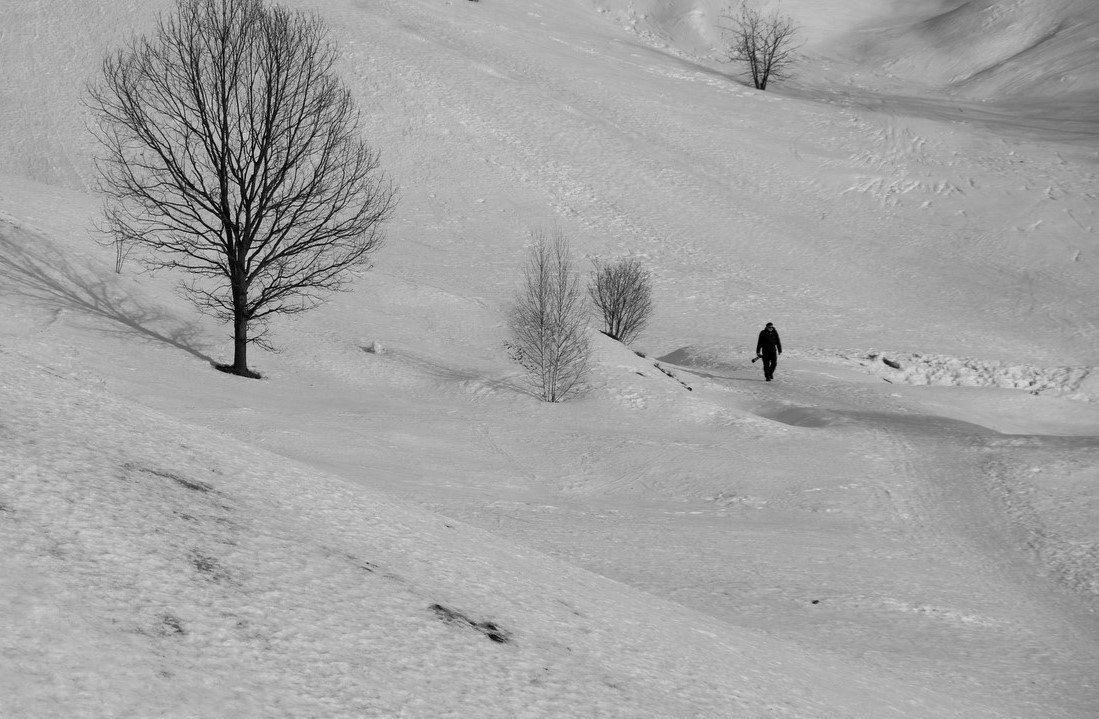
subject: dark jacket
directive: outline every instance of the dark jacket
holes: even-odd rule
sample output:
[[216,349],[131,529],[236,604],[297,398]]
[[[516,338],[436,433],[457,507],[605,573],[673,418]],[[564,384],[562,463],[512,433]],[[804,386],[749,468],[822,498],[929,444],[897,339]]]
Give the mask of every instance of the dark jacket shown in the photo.
[[773,328],[769,330],[766,328],[760,332],[757,343],[756,354],[774,356],[782,352],[781,342],[778,333]]

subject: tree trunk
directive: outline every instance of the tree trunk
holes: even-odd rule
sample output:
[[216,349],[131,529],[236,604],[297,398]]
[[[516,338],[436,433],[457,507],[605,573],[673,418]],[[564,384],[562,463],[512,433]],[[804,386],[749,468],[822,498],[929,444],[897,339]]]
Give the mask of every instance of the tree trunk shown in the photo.
[[244,377],[255,378],[261,376],[249,370],[247,363],[248,333],[248,319],[247,310],[248,290],[241,278],[235,276],[231,278],[233,302],[234,356],[233,364],[227,368],[228,372]]
[[247,332],[247,321],[240,310],[236,310],[234,320],[234,358],[232,368],[232,373],[244,376],[254,376],[247,366],[247,347],[248,343]]

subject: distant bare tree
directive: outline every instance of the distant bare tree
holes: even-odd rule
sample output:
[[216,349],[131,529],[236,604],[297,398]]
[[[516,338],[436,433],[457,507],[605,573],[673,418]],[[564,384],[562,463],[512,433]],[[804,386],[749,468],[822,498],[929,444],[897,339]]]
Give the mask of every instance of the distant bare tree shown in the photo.
[[723,27],[727,42],[727,61],[745,64],[745,73],[751,80],[755,88],[765,91],[770,81],[789,79],[793,65],[797,58],[799,27],[791,17],[780,13],[776,10],[766,13],[743,1],[737,8],[724,16],[727,24]]
[[516,297],[509,316],[510,348],[514,357],[527,371],[535,390],[545,402],[560,402],[577,392],[590,367],[591,348],[587,332],[587,311],[583,289],[567,239],[557,229],[548,237],[541,229],[532,233],[533,244],[531,248],[523,284]]
[[632,342],[646,326],[653,309],[651,276],[636,257],[628,257],[606,264],[596,262],[588,289],[590,297],[604,319],[604,330],[607,335],[625,344]]
[[101,80],[89,87],[90,105],[96,116],[95,133],[106,151],[98,163],[107,224],[122,249],[139,248],[148,267],[179,269],[190,276],[181,287],[198,308],[233,324],[234,363],[219,368],[242,376],[256,376],[247,366],[247,345],[266,346],[267,319],[277,313],[297,313],[317,306],[325,293],[346,288],[349,269],[364,265],[383,240],[380,227],[395,205],[395,189],[381,177],[378,154],[362,141],[360,113],[333,70],[338,54],[318,16],[264,5],[262,0],[178,0],[175,14],[161,18],[151,36],[137,38],[103,60]]

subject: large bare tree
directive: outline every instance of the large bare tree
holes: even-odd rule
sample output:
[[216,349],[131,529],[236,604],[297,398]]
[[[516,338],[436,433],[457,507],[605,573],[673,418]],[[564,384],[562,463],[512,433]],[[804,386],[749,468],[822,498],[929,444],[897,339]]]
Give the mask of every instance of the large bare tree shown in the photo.
[[270,316],[313,308],[328,292],[345,288],[351,268],[365,264],[384,239],[380,228],[395,204],[395,189],[381,174],[378,154],[362,140],[360,112],[334,71],[338,53],[319,17],[253,0],[178,0],[175,13],[161,18],[150,36],[138,37],[103,61],[102,78],[90,87],[90,105],[96,116],[95,132],[105,150],[98,163],[108,226],[118,243],[143,250],[142,259],[152,269],[169,268],[186,272],[183,291],[199,308],[233,324],[234,362],[218,368],[240,375],[257,376],[247,368],[248,344],[264,345]]
[[591,347],[587,332],[588,311],[584,298],[584,291],[567,238],[557,229],[550,235],[537,229],[532,235],[532,242],[523,283],[515,298],[509,317],[510,347],[513,356],[526,370],[536,394],[546,402],[562,402],[580,389],[590,367]]
[[724,16],[725,23],[723,27],[727,44],[726,60],[743,64],[745,74],[757,89],[766,90],[769,82],[788,79],[797,57],[799,27],[791,17],[776,10],[765,12],[747,2],[743,2]]

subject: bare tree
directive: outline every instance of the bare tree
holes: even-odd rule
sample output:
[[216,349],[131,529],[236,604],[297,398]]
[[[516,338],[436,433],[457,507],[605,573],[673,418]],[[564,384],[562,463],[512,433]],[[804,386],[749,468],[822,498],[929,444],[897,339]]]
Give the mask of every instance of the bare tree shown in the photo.
[[526,369],[536,392],[545,402],[559,402],[578,391],[590,365],[591,349],[587,329],[587,310],[580,278],[567,240],[557,229],[549,237],[540,229],[532,233],[533,244],[531,248],[523,284],[514,301],[509,320],[511,339],[509,346],[515,359]]
[[796,53],[800,46],[797,40],[800,28],[790,16],[782,14],[775,10],[766,13],[743,1],[735,10],[724,16],[727,25],[723,27],[727,41],[727,61],[745,64],[745,75],[750,78],[755,88],[765,91],[770,81],[788,79],[797,57]]
[[596,263],[588,289],[590,297],[604,319],[604,333],[626,345],[636,339],[648,322],[653,310],[651,276],[636,257],[626,257],[611,263]]
[[127,242],[125,238],[121,236],[114,236],[109,243],[115,251],[115,270],[116,274],[121,274],[126,260],[134,246]]
[[297,313],[315,307],[327,292],[345,289],[350,269],[365,264],[383,240],[380,227],[395,205],[395,188],[381,177],[378,154],[361,139],[361,120],[351,96],[333,72],[338,53],[318,16],[263,5],[262,0],[178,0],[175,14],[162,17],[151,36],[137,38],[103,60],[101,80],[89,87],[90,105],[96,116],[95,132],[105,151],[98,164],[108,226],[121,246],[144,249],[143,260],[151,269],[172,268],[188,273],[182,291],[201,309],[233,325],[234,360],[220,369],[248,377],[247,348],[250,343],[266,346],[267,320],[276,313]]

